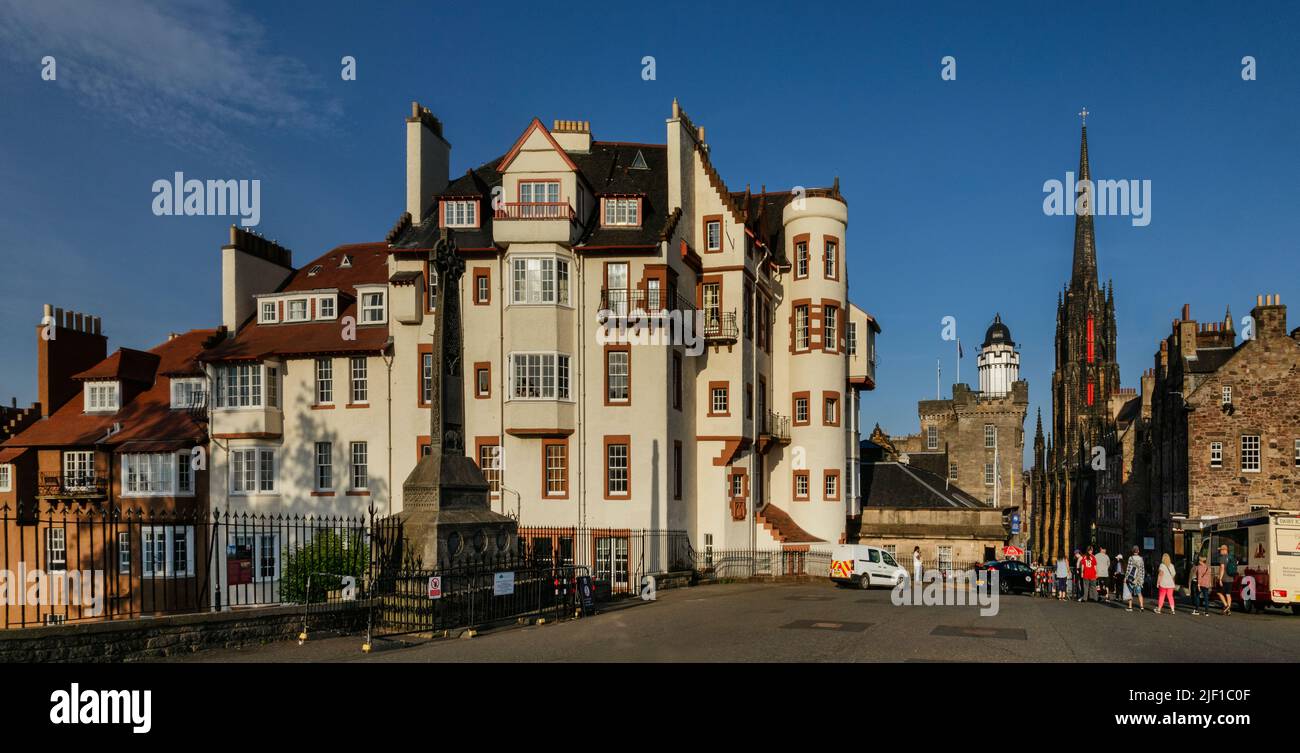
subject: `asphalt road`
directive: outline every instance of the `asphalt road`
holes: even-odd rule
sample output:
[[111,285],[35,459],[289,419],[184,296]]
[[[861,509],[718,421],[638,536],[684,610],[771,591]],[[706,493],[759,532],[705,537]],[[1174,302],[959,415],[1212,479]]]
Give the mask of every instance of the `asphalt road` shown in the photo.
[[254,662],[554,662],[577,661],[617,662],[776,661],[846,662],[979,661],[1111,662],[1300,661],[1300,617],[1282,613],[1193,616],[1184,604],[1176,615],[1124,611],[1123,607],[1015,595],[1001,597],[998,614],[982,617],[978,607],[893,605],[888,590],[861,591],[836,587],[824,581],[792,584],[762,583],[716,585],[660,591],[656,602],[625,601],[593,617],[550,624],[499,628],[468,639],[425,640],[412,637],[376,640],[371,654],[362,654],[360,636],[315,637],[302,647],[291,641],[248,649],[206,651],[177,661]]

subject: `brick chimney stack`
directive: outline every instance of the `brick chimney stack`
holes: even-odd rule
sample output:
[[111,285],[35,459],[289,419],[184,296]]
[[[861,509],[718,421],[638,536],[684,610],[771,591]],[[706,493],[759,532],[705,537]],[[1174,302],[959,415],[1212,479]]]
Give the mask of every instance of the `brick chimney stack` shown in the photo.
[[45,304],[41,323],[37,325],[38,367],[38,393],[42,416],[48,417],[75,396],[80,391],[80,385],[72,381],[73,376],[94,366],[107,357],[107,337],[101,333],[100,317],[68,311]]
[[1266,340],[1281,337],[1287,337],[1286,320],[1286,307],[1280,303],[1280,295],[1258,295],[1255,308],[1250,312],[1255,324],[1255,337],[1260,340]]

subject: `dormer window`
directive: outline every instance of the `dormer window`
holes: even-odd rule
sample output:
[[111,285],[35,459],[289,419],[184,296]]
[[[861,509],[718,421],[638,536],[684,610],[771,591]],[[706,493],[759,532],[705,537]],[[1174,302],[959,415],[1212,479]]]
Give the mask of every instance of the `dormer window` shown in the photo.
[[602,198],[603,208],[603,225],[621,227],[640,227],[640,198],[635,198]]
[[350,255],[344,254],[341,259],[340,264],[339,263],[340,268],[352,268],[352,259]]
[[360,307],[360,324],[380,324],[386,322],[386,288],[367,288],[358,286],[357,290]]
[[474,228],[478,226],[477,200],[446,200],[442,201],[443,208],[444,226],[454,228]]
[[305,321],[309,318],[308,311],[308,300],[304,298],[288,300],[286,306],[286,322],[298,322]]
[[114,412],[120,409],[120,386],[118,381],[102,381],[98,382],[88,382],[85,387],[84,396],[84,412]]
[[202,408],[206,403],[206,381],[202,378],[172,378],[171,383],[171,408],[179,409]]
[[336,316],[336,299],[331,296],[318,298],[317,307],[317,319],[334,319]]
[[270,323],[276,323],[278,320],[278,311],[277,303],[272,300],[263,300],[260,305],[259,323],[267,324]]

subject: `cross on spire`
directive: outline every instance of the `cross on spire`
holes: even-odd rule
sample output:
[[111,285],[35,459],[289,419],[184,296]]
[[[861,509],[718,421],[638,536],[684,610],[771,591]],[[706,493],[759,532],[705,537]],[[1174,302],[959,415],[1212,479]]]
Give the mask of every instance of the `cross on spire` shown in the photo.
[[1078,113],[1081,118],[1084,125],[1086,125],[1086,117],[1090,114],[1085,105],[1085,107]]

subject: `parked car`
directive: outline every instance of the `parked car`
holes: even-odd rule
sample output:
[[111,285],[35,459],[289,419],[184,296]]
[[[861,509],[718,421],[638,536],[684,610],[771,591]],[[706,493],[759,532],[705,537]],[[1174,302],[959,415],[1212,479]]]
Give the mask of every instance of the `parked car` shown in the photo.
[[[1033,593],[1035,589],[1034,570],[1027,564],[1017,560],[997,560],[984,563],[982,576],[987,572],[998,571],[999,575],[999,591],[1004,594],[1013,593]],[[982,577],[979,581],[983,583]]]
[[845,544],[836,546],[833,551],[829,578],[838,585],[847,584],[867,589],[874,585],[893,587],[907,577],[907,573],[894,559],[888,551],[874,546]]

